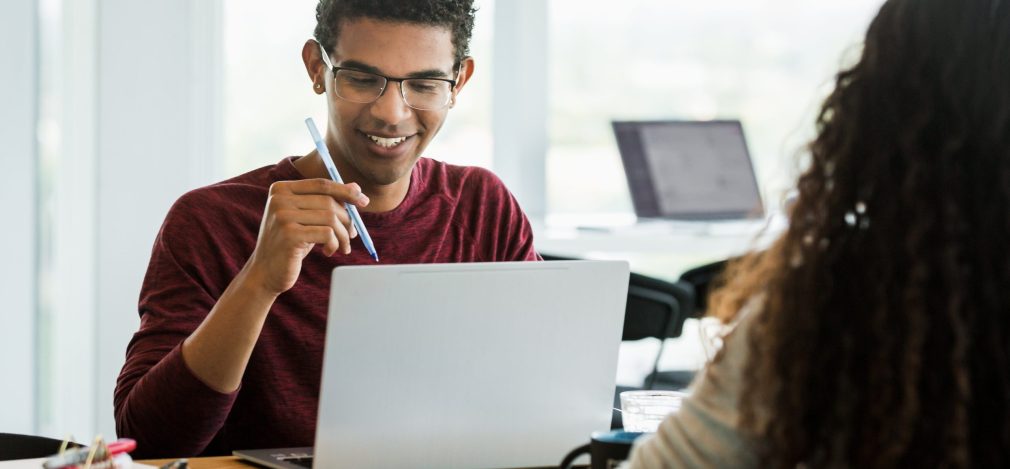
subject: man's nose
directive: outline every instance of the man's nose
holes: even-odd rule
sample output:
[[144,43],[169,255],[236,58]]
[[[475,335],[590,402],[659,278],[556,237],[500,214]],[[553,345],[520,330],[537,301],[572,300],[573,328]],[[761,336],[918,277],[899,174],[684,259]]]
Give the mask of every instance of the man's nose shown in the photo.
[[410,117],[412,113],[412,109],[407,105],[402,96],[401,88],[402,84],[398,82],[390,82],[382,94],[371,106],[371,112],[373,116],[387,124],[392,125],[397,124]]

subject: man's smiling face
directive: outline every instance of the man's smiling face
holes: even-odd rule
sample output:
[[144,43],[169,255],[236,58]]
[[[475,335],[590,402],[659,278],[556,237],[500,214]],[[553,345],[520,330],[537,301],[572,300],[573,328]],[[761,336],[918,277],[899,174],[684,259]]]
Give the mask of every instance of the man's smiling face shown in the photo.
[[[409,176],[414,164],[441,127],[447,115],[449,106],[435,110],[419,110],[409,107],[402,98],[399,83],[390,81],[382,95],[372,103],[351,102],[336,96],[332,71],[325,70],[329,117],[327,139],[337,165],[347,179],[358,181],[368,186],[381,186],[403,181]],[[455,79],[453,42],[450,30],[442,27],[361,18],[344,21],[333,49],[328,51],[333,65],[393,77],[432,78]],[[472,66],[469,58],[464,66]],[[459,90],[461,83],[452,94]]]

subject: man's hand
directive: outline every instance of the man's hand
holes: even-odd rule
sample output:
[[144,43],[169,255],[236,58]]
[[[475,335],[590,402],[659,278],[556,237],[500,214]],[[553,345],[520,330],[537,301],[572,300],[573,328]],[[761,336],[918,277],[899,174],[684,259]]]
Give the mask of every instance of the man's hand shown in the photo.
[[358,235],[343,204],[350,203],[362,208],[370,202],[357,184],[341,184],[325,179],[307,179],[295,181],[280,181],[271,185],[255,249],[246,267],[247,279],[256,283],[269,294],[278,295],[293,287],[300,273],[302,261],[316,244],[322,245],[324,254],[331,256],[340,251],[348,255],[351,251],[350,240]]
[[224,292],[203,322],[182,344],[182,357],[186,364],[201,381],[219,392],[230,393],[237,389],[271,307],[277,296],[291,288],[297,280],[304,257],[319,243],[327,256],[338,252],[350,253],[350,241],[356,234],[343,203],[364,207],[370,202],[357,184],[340,184],[324,179],[303,180],[277,182],[271,185],[255,249],[247,263]]

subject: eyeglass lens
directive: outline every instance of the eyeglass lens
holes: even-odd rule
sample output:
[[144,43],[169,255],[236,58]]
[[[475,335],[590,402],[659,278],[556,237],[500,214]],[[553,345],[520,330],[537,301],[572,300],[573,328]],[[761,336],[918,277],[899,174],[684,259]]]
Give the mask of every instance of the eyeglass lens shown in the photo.
[[[378,99],[387,85],[387,80],[383,77],[374,74],[352,70],[340,69],[335,76],[336,91],[338,96],[348,101],[359,103],[369,103]],[[447,81],[427,79],[412,79],[403,80],[400,87],[402,97],[407,105],[418,110],[436,110],[444,108],[449,102],[451,94],[451,84]]]

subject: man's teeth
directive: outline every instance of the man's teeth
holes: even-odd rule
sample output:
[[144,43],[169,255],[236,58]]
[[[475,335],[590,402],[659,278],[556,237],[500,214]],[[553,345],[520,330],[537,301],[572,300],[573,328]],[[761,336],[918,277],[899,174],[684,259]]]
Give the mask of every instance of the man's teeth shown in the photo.
[[367,135],[370,139],[378,145],[387,148],[395,146],[401,143],[407,139],[407,137],[387,138],[370,135]]

